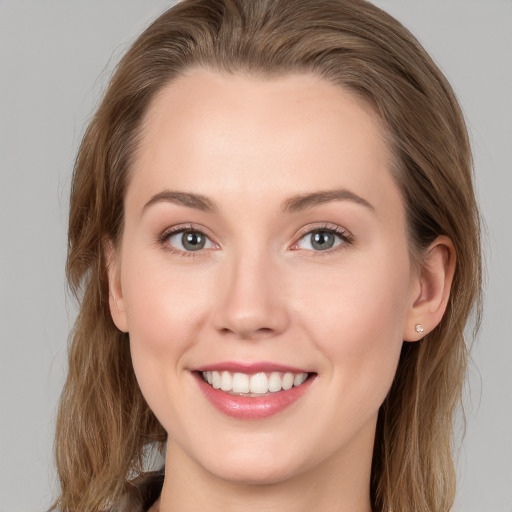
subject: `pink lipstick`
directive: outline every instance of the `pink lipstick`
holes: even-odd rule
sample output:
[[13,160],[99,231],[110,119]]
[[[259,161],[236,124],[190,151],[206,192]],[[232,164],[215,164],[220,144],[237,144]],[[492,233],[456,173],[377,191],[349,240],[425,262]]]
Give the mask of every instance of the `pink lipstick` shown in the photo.
[[268,362],[246,363],[224,362],[201,367],[194,370],[193,374],[200,389],[209,402],[221,412],[231,417],[243,419],[263,419],[278,413],[297,401],[308,391],[316,374],[297,368]]

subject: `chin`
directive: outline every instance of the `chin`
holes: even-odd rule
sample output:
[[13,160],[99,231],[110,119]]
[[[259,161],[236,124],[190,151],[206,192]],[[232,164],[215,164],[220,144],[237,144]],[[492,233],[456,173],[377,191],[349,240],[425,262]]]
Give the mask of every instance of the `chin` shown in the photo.
[[205,461],[202,465],[210,474],[227,482],[239,485],[271,485],[286,481],[305,469],[305,460],[293,461],[288,459],[281,454],[270,451],[266,453],[260,450],[259,453],[253,453],[251,457],[246,453],[233,453],[220,459]]
[[291,478],[297,474],[289,468],[281,467],[277,467],[273,464],[265,466],[257,466],[244,464],[237,467],[230,467],[214,468],[213,475],[227,482],[238,485],[254,486],[263,485],[269,485],[278,484]]

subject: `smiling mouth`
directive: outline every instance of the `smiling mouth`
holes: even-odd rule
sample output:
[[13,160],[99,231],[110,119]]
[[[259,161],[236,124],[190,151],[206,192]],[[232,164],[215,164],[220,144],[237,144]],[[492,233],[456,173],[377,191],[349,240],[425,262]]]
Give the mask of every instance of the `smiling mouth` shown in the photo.
[[201,371],[199,373],[203,381],[210,385],[213,389],[218,389],[232,395],[238,396],[259,397],[282,391],[287,391],[295,387],[300,386],[312,375],[304,372],[300,373],[284,372],[261,372],[250,374],[238,372],[222,371]]

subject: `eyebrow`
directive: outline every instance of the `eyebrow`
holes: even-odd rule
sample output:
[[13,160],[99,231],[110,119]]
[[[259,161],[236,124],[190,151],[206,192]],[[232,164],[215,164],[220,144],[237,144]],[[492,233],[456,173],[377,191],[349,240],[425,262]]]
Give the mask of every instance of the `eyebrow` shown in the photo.
[[284,201],[281,209],[283,213],[291,213],[300,211],[333,201],[350,201],[368,208],[375,211],[375,207],[366,200],[350,190],[344,188],[342,189],[330,190],[311,193],[302,194],[294,196]]
[[[330,190],[296,195],[286,200],[282,204],[281,209],[282,213],[292,213],[297,212],[323,204],[334,201],[350,201],[368,208],[374,211],[374,207],[366,200],[350,190],[344,188],[342,189]],[[178,191],[165,190],[154,195],[144,206],[142,210],[142,214],[152,205],[162,202],[167,202],[196,209],[210,213],[217,212],[219,209],[215,202],[204,195]]]
[[154,195],[144,206],[142,210],[142,214],[146,211],[148,207],[161,202],[167,202],[200,210],[209,213],[217,211],[218,209],[215,202],[205,196],[199,194],[176,191],[165,190]]

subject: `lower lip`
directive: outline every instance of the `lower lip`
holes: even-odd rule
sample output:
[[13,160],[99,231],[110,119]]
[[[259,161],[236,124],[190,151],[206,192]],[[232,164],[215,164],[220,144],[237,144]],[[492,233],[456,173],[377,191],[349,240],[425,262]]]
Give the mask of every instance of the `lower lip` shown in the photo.
[[314,379],[310,377],[300,386],[293,387],[289,390],[285,390],[269,393],[261,396],[251,397],[240,395],[233,395],[214,388],[204,381],[199,373],[193,372],[201,390],[210,403],[221,412],[232,417],[242,419],[260,419],[269,417],[280,412],[295,402],[306,393]]

